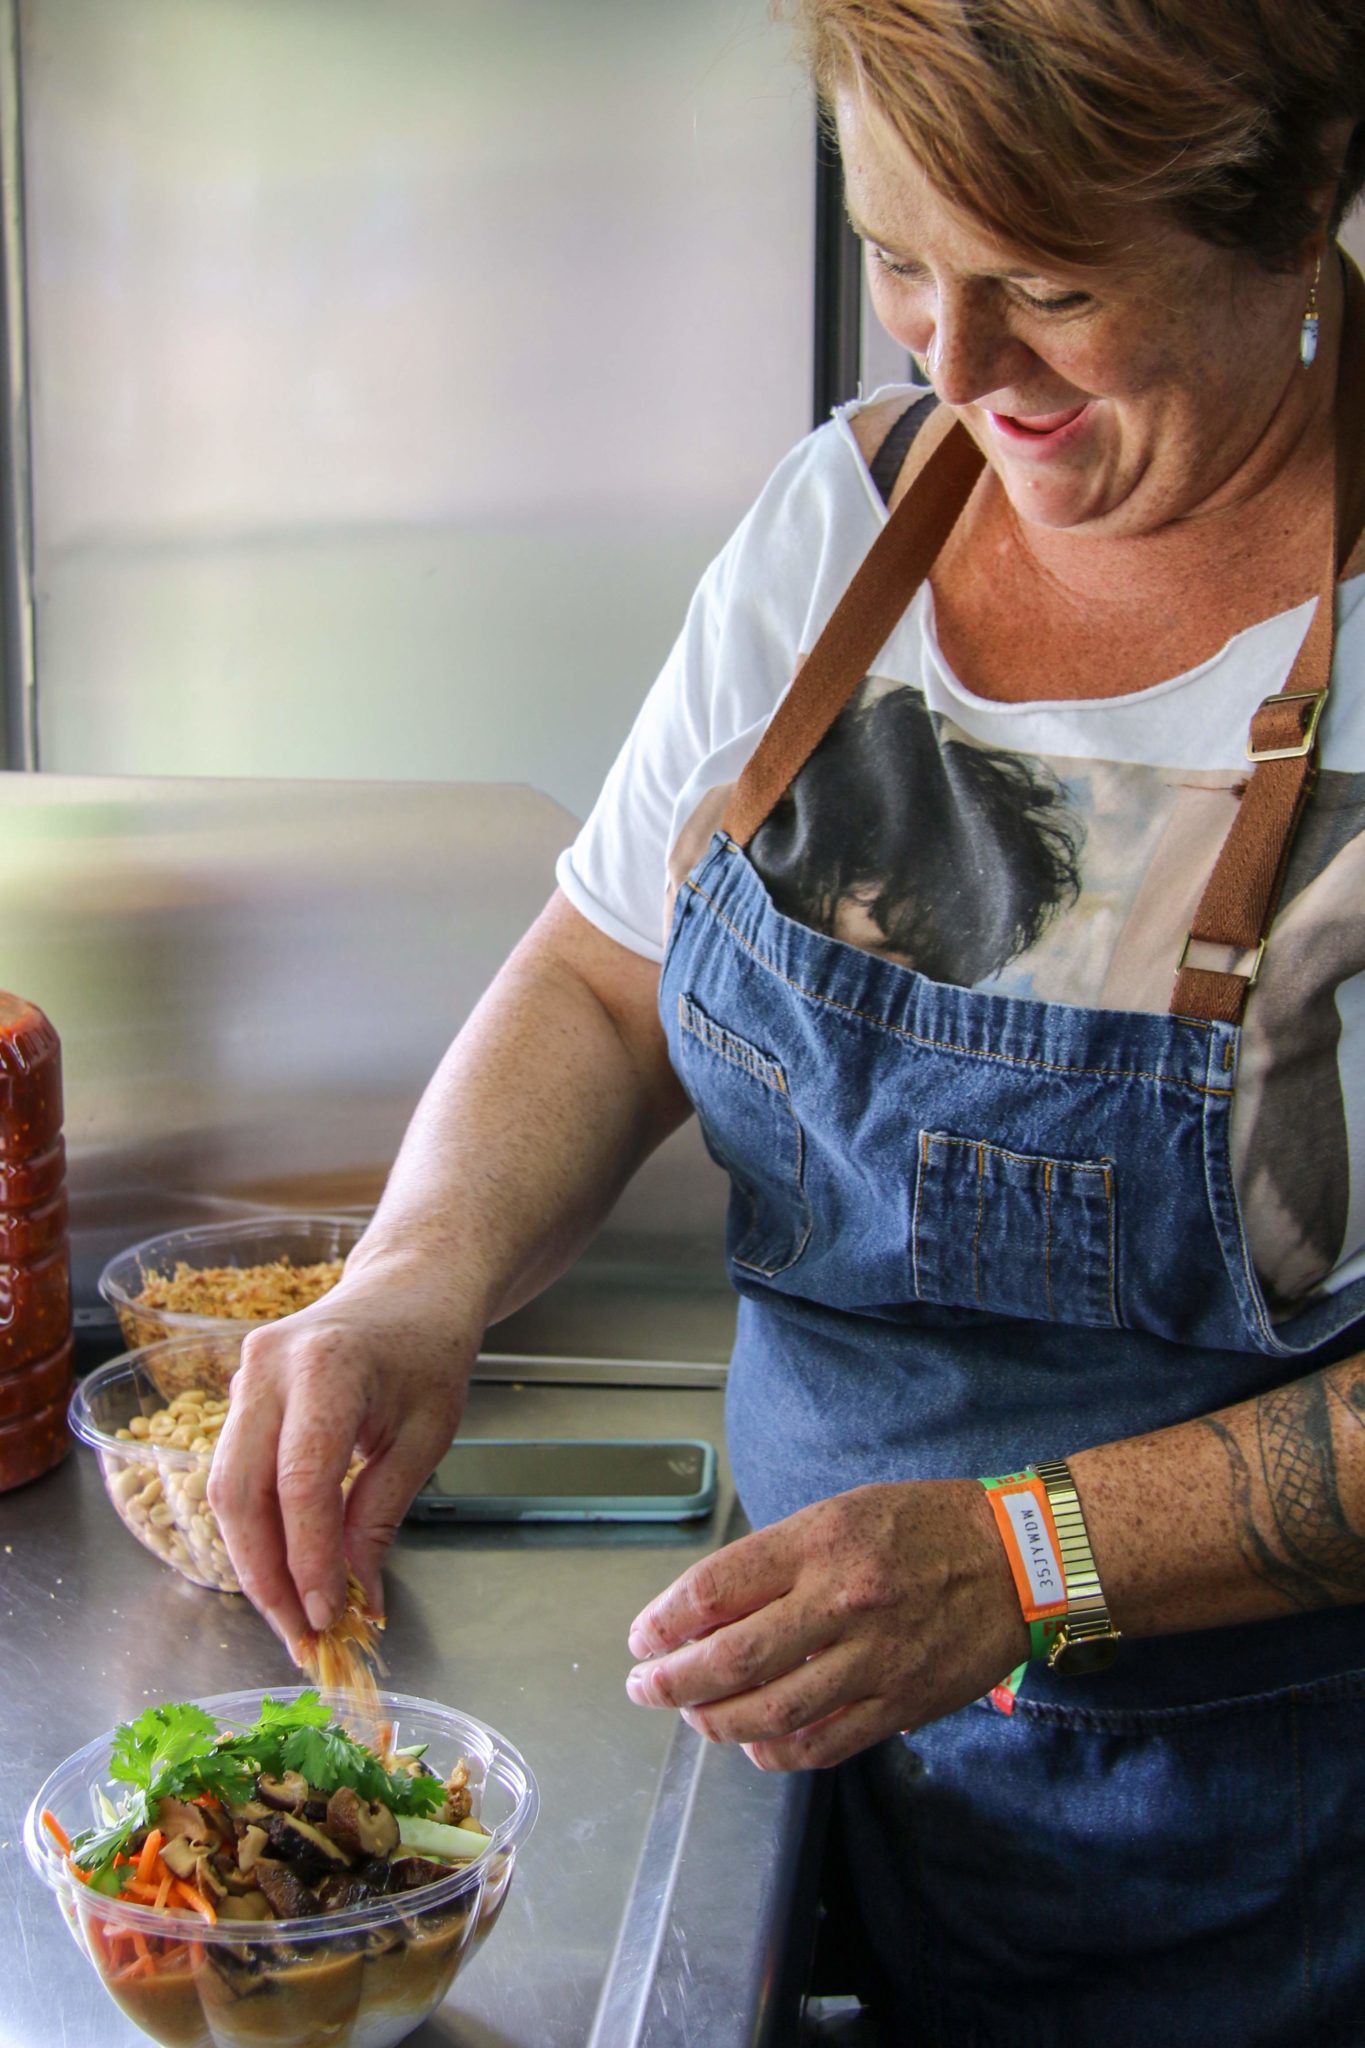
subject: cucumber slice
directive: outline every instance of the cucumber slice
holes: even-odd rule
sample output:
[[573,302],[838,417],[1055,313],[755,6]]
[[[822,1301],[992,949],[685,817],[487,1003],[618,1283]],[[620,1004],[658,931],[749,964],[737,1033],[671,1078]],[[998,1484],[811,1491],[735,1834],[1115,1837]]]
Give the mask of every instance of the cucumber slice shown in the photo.
[[467,1862],[480,1855],[489,1845],[491,1837],[479,1830],[437,1822],[422,1816],[399,1815],[398,1820],[400,1845],[424,1854],[453,1861]]

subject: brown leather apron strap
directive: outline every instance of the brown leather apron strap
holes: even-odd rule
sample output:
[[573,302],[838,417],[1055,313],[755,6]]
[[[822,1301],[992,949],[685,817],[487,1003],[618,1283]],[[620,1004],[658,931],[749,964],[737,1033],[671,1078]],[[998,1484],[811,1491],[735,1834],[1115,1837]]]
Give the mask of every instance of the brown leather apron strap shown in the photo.
[[937,440],[913,486],[899,503],[848,586],[735,785],[722,827],[737,844],[746,846],[819,743],[865,675],[933,565],[983,467],[984,457],[946,408],[922,429],[921,443]]
[[[1339,565],[1349,559],[1365,521],[1365,286],[1351,259],[1343,257],[1346,291],[1336,396],[1335,492],[1327,556],[1313,618],[1281,692],[1263,701],[1253,716],[1247,752],[1254,767],[1196,911],[1178,968],[1169,1008],[1172,1013],[1208,1021],[1240,1023],[1278,903],[1294,835],[1318,772],[1317,731],[1331,679],[1335,637],[1335,596]],[[1242,964],[1236,970],[1224,960],[1202,963],[1190,953],[1210,947]]]
[[[1240,1022],[1276,906],[1292,839],[1317,772],[1316,732],[1331,676],[1338,564],[1347,561],[1365,526],[1365,284],[1350,258],[1340,251],[1346,286],[1336,399],[1336,484],[1331,538],[1315,613],[1281,694],[1265,700],[1252,719],[1248,756],[1256,764],[1200,902],[1176,974],[1170,1012],[1209,1021]],[[935,562],[983,467],[984,457],[944,407],[925,427],[910,460],[923,456],[923,467],[867,555],[794,680],[733,791],[721,828],[741,847],[749,843],[852,695]],[[1189,959],[1192,947],[1253,957],[1245,973]]]

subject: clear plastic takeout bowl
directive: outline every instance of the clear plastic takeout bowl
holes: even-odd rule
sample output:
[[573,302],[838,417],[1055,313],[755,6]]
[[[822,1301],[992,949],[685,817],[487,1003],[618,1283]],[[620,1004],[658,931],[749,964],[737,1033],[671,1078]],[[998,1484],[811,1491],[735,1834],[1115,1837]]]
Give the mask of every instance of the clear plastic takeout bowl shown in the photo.
[[137,1419],[164,1413],[172,1400],[182,1403],[196,1389],[208,1392],[211,1403],[225,1402],[227,1381],[237,1361],[240,1339],[228,1331],[208,1334],[170,1339],[112,1359],[78,1382],[69,1402],[68,1419],[72,1433],[95,1452],[109,1499],[124,1525],[149,1551],[195,1583],[232,1594],[241,1591],[206,1495],[212,1452],[211,1438],[192,1433],[196,1425],[178,1427],[189,1443],[175,1444],[166,1436],[119,1437]]
[[176,1335],[235,1331],[238,1348],[246,1332],[268,1318],[240,1319],[185,1313],[148,1305],[137,1300],[151,1276],[171,1278],[180,1263],[195,1269],[256,1267],[287,1258],[296,1267],[346,1258],[368,1224],[366,1217],[283,1213],[248,1217],[193,1227],[148,1238],[108,1261],[98,1281],[100,1296],[115,1309],[125,1341],[131,1349]]
[[[202,1334],[167,1339],[113,1358],[77,1383],[66,1412],[71,1434],[95,1452],[109,1499],[128,1530],[156,1556],[194,1582],[224,1593],[241,1591],[208,1499],[208,1480],[213,1453],[228,1403],[228,1385],[240,1358],[240,1334],[231,1329],[209,1328]],[[356,1457],[341,1484],[347,1491],[362,1462]]]
[[[474,1814],[491,1833],[490,1847],[472,1864],[422,1890],[386,1897],[348,1911],[275,1922],[221,1921],[211,1925],[189,1911],[172,1914],[104,1897],[76,1880],[40,1816],[47,1809],[72,1837],[92,1824],[97,1790],[116,1791],[108,1777],[112,1732],[90,1743],[56,1769],[36,1794],[25,1820],[24,1841],[31,1866],[54,1893],[74,1938],[127,2018],[167,2048],[391,2048],[414,2029],[442,2002],[456,1974],[491,1932],[507,1895],[517,1855],[539,1808],[536,1782],[520,1754],[497,1732],[468,1715],[413,1696],[382,1693],[381,1710],[395,1724],[394,1742],[429,1744],[427,1761],[444,1778],[463,1757],[468,1762]],[[251,1726],[259,1717],[262,1692],[254,1688],[198,1701],[226,1730]],[[304,1688],[271,1689],[273,1697],[293,1701]],[[344,1719],[345,1704],[338,1696],[324,1695]]]

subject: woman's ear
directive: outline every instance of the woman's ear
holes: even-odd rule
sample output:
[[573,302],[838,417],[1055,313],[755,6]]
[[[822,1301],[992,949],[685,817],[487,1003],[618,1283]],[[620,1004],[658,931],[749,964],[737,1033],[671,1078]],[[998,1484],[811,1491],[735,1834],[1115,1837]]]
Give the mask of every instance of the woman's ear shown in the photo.
[[1319,260],[1329,243],[1336,238],[1346,211],[1343,193],[1354,190],[1357,172],[1365,159],[1365,121],[1354,122],[1344,116],[1328,123],[1324,135],[1324,156],[1333,169],[1330,178],[1313,196],[1314,209],[1320,216],[1320,230],[1311,238],[1313,246],[1308,261]]

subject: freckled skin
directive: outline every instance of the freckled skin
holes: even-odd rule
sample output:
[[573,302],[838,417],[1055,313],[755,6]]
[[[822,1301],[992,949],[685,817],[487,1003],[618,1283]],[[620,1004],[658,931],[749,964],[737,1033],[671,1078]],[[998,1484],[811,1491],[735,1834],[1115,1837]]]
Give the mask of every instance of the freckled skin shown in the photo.
[[[209,1494],[245,1590],[292,1643],[304,1632],[306,1595],[339,1609],[348,1557],[377,1604],[379,1563],[405,1508],[454,1431],[482,1334],[569,1266],[639,1164],[688,1114],[658,1019],[658,967],[606,937],[557,896],[504,967],[428,1087],[365,1241],[326,1300],[249,1339]],[[989,543],[960,556],[1032,595],[1027,634],[1012,620],[1015,650],[1107,633],[1117,662],[1124,592],[1180,590],[1177,556],[1198,557],[1197,608],[1215,611],[1228,584],[1291,553],[1293,508],[1310,505],[1315,412],[1336,354],[1337,290],[1325,268],[1320,359],[1299,382],[1293,350],[1305,279],[1236,292],[1225,262],[1170,240],[1122,319],[1028,315],[964,244],[960,222],[927,252],[948,316],[939,330],[884,302],[883,316],[917,348],[934,348],[940,390],[971,419],[984,402],[1034,412],[1096,398],[1093,426],[1055,471],[992,470],[965,530]],[[662,1591],[632,1630],[635,1698],[688,1710],[711,1739],[742,1744],[764,1768],[820,1767],[970,1700],[1023,1655],[1026,1636],[986,1494],[972,1478],[858,1488],[729,1545]],[[1365,1360],[1344,1362],[1299,1389],[1070,1459],[1114,1619],[1131,1635],[1232,1624],[1365,1595]],[[857,188],[860,216],[888,237],[913,225],[875,214],[890,188]],[[370,1460],[343,1507],[341,1480],[357,1444]],[[1157,604],[1140,639],[1158,642],[1166,606]],[[951,578],[935,595],[953,627]]]
[[[904,275],[869,257],[874,301],[884,325],[928,365],[935,387],[986,451],[989,466],[932,578],[939,636],[960,677],[977,693],[1011,698],[1107,695],[1156,683],[1216,651],[1233,631],[1316,592],[1328,529],[1332,407],[1342,299],[1339,269],[1323,264],[1320,355],[1304,372],[1296,349],[1313,256],[1292,276],[1273,276],[1143,213],[1134,215],[1122,269],[1042,274],[944,204],[847,104],[838,109],[851,214]],[[746,1537],[683,1574],[635,1620],[630,1695],[644,1705],[679,1707],[709,1740],[739,1744],[764,1769],[835,1764],[878,1738],[952,1710],[1024,1653],[1018,1607],[984,1492],[969,1480],[856,1488]],[[1070,1457],[1109,1609],[1124,1634],[1177,1633],[1365,1600],[1365,1359],[1355,1358],[1213,1415]],[[1083,424],[1038,460],[992,423],[990,415],[1059,416],[1085,404]],[[1051,310],[1028,303],[1080,290],[1083,301]]]
[[[939,631],[948,658],[972,690],[997,698],[1110,695],[1159,682],[1214,654],[1235,630],[1311,596],[1319,577],[1341,287],[1336,265],[1323,265],[1323,344],[1311,374],[1299,365],[1298,336],[1315,254],[1290,274],[1270,273],[1249,259],[1208,245],[1143,208],[1122,225],[1123,260],[1087,270],[1060,270],[1007,245],[943,202],[910,161],[845,98],[838,111],[850,213],[868,238],[868,283],[882,325],[927,366],[935,387],[980,444],[991,467],[932,577]],[[1030,418],[1085,405],[1090,409],[1077,434],[1045,462],[1029,459],[991,424],[991,413]],[[1045,308],[1029,302],[1078,292],[1081,303]]]

